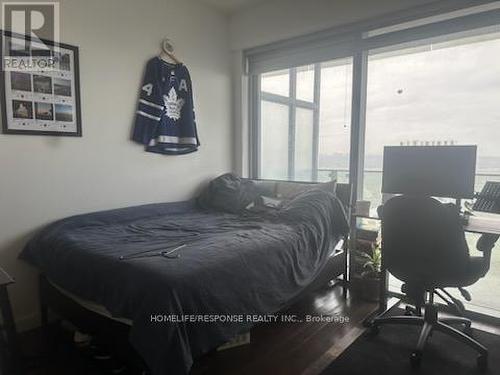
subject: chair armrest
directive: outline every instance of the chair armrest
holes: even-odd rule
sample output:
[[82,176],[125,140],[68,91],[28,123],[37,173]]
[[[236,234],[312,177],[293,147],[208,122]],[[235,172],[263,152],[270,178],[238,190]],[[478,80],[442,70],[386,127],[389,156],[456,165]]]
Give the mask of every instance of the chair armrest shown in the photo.
[[477,250],[478,250],[484,253],[482,254],[491,253],[491,251],[494,247],[497,241],[500,236],[495,234],[482,234],[478,240],[476,246]]
[[490,234],[482,234],[478,240],[476,246],[477,250],[483,253],[483,263],[485,266],[485,273],[489,271],[491,260],[491,252],[497,241],[500,235]]

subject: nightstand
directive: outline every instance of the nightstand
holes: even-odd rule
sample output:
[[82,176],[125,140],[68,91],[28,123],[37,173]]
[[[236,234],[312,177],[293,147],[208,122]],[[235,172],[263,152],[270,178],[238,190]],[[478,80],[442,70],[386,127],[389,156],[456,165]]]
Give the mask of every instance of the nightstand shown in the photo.
[[19,365],[19,349],[17,339],[17,333],[11,305],[8,292],[7,287],[15,282],[11,276],[0,267],[0,310],[3,323],[1,329],[5,331],[5,335],[0,335],[1,365],[1,374],[17,374]]

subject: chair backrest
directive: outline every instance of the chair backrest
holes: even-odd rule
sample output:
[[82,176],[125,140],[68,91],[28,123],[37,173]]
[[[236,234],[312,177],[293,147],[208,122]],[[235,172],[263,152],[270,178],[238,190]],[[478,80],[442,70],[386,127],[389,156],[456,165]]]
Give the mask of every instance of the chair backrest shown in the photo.
[[455,206],[443,204],[433,198],[409,196],[402,195],[392,198],[381,208],[382,228],[382,244],[384,264],[389,271],[399,279],[408,283],[419,284],[426,286],[435,285],[447,280],[457,279],[466,270],[469,263],[469,251],[459,213]]

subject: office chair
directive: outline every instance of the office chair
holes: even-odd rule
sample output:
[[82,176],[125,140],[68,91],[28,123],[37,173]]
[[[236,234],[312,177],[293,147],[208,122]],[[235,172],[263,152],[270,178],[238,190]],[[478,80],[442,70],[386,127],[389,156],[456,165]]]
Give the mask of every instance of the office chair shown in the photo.
[[[491,250],[499,236],[483,236],[478,242],[478,250],[483,251],[483,257],[470,257],[466,241],[461,217],[456,206],[443,204],[433,198],[401,195],[391,199],[378,211],[382,221],[382,238],[383,266],[394,276],[404,282],[402,289],[409,299],[415,302],[416,315],[408,316],[377,317],[371,324],[371,333],[376,335],[379,326],[387,324],[407,324],[423,326],[416,349],[410,356],[412,367],[419,367],[425,344],[434,330],[450,335],[479,352],[477,363],[479,369],[484,371],[487,367],[488,349],[470,336],[471,321],[463,317],[438,318],[437,308],[434,302],[434,293],[442,296],[442,291],[451,297],[443,288],[450,287],[462,288],[471,285],[486,274],[489,270]],[[464,332],[451,326],[460,325],[464,326]],[[469,300],[468,293],[461,289],[463,295]],[[425,304],[423,317],[420,309]]]

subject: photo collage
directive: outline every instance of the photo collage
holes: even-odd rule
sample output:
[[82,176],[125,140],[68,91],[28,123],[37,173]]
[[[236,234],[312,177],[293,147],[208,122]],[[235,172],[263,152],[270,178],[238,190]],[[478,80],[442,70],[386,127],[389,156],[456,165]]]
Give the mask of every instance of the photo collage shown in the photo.
[[54,60],[56,64],[54,69],[43,71],[13,71],[5,72],[6,98],[8,110],[7,115],[12,128],[28,130],[36,130],[60,132],[74,132],[76,128],[75,107],[75,94],[72,50],[61,49],[55,53]]

